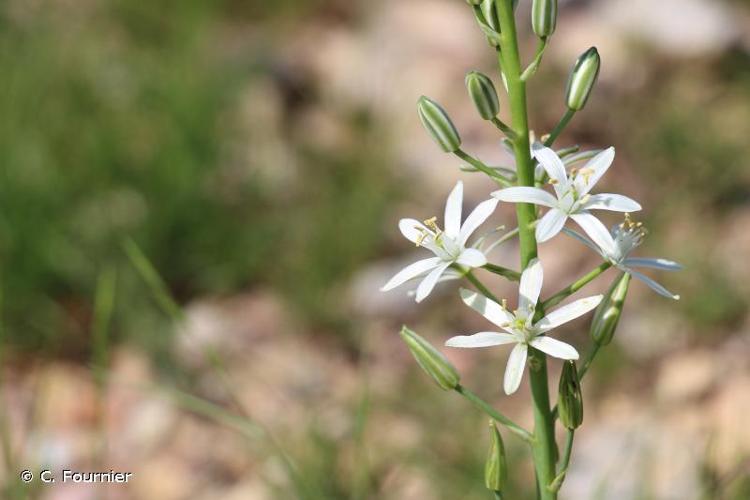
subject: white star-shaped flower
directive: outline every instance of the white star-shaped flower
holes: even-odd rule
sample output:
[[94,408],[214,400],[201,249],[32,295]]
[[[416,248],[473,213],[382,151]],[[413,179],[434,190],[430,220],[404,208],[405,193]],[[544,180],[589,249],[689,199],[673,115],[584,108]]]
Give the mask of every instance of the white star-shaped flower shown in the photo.
[[416,291],[415,298],[418,303],[428,296],[443,275],[455,264],[464,268],[475,268],[484,266],[487,262],[485,254],[480,250],[466,246],[466,242],[472,234],[495,210],[498,200],[490,199],[479,204],[461,225],[463,195],[463,184],[459,181],[448,196],[445,209],[445,230],[440,230],[434,217],[422,223],[414,219],[400,219],[399,228],[404,236],[412,242],[433,252],[436,256],[415,262],[401,270],[382,287],[380,291],[388,291],[414,278],[424,277]]
[[596,194],[589,194],[593,187],[610,167],[614,158],[614,148],[610,147],[589,160],[582,168],[572,171],[569,178],[563,162],[554,151],[546,147],[536,147],[533,152],[534,156],[550,177],[556,196],[540,188],[524,186],[505,188],[491,194],[502,201],[520,203],[531,203],[551,208],[538,222],[536,228],[536,239],[540,242],[547,241],[559,233],[570,216],[599,246],[605,246],[608,242],[607,237],[609,233],[604,224],[589,212],[597,209],[624,212],[640,211],[641,207],[636,201],[623,195],[606,193]]
[[647,276],[633,269],[633,267],[638,267],[672,271],[682,270],[682,265],[670,260],[661,258],[639,258],[629,257],[630,253],[642,243],[647,232],[642,223],[632,221],[627,213],[624,222],[612,228],[611,233],[607,234],[607,244],[601,247],[579,233],[568,229],[564,229],[565,233],[577,239],[601,255],[603,259],[619,269],[642,281],[658,294],[678,301],[680,296],[672,293],[663,286]]
[[486,331],[467,336],[455,336],[446,342],[446,346],[466,348],[486,347],[507,344],[516,344],[509,357],[504,377],[504,390],[506,394],[513,394],[519,387],[523,375],[529,345],[551,356],[566,360],[578,359],[579,355],[575,348],[570,345],[547,336],[547,332],[594,309],[602,299],[602,295],[591,296],[578,300],[554,310],[538,321],[533,320],[543,281],[543,269],[539,259],[534,259],[523,272],[520,281],[518,309],[512,313],[505,307],[475,292],[462,289],[461,294],[463,301],[506,332]]

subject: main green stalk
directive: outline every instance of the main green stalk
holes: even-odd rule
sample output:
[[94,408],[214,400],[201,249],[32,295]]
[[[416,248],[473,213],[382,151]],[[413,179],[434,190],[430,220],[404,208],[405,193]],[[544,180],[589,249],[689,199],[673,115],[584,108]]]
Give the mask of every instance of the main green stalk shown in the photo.
[[[534,167],[531,159],[525,83],[521,78],[522,73],[516,28],[512,4],[512,0],[498,0],[496,3],[500,22],[501,40],[499,55],[499,63],[506,80],[512,117],[511,126],[516,135],[513,142],[519,186],[534,186]],[[539,351],[529,347],[530,380],[535,422],[534,433],[533,454],[540,500],[556,500],[558,494],[547,487],[554,481],[556,474],[555,468],[557,449],[554,433],[554,421],[550,406],[547,376],[546,356]],[[525,269],[529,262],[537,257],[537,246],[533,224],[536,218],[535,205],[518,203],[516,206],[520,240],[521,268]]]

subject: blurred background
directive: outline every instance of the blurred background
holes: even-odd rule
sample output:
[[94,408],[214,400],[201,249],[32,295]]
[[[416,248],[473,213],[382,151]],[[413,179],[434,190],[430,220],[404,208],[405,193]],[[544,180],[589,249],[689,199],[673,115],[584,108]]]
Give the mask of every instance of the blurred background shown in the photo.
[[[465,93],[463,74],[477,68],[499,81],[492,54],[463,0],[302,1],[174,0],[7,0],[0,3],[0,212],[1,377],[0,422],[2,499],[486,499],[481,472],[488,443],[486,419],[454,394],[443,393],[420,372],[396,333],[404,322],[438,346],[451,335],[482,330],[485,321],[456,300],[456,284],[445,284],[419,306],[401,289],[385,294],[377,290],[399,268],[421,254],[396,231],[398,218],[440,216],[445,197],[458,178],[466,183],[466,208],[486,198],[494,186],[482,176],[459,171],[460,161],[441,153],[421,129],[414,104],[422,93],[443,103],[463,135],[465,150],[492,164],[512,165],[493,127],[479,119]],[[562,113],[565,78],[576,56],[594,44],[602,54],[602,75],[592,97],[556,144],[617,148],[617,158],[601,189],[639,198],[650,234],[639,255],[673,258],[687,266],[682,273],[652,275],[683,298],[673,303],[634,281],[616,339],[599,357],[583,387],[587,413],[573,451],[573,465],[560,497],[567,499],[750,499],[750,172],[750,2],[739,0],[561,0],[559,25],[541,68],[529,85],[531,123],[538,135],[549,131]],[[507,348],[445,353],[460,368],[465,384],[514,418],[531,426],[527,381],[514,397],[500,394]],[[562,235],[541,248],[547,295],[599,263],[591,252]],[[123,470],[135,473],[128,485],[23,485],[17,475],[25,469]],[[526,447],[506,434],[512,479],[507,498],[534,499],[532,471]],[[517,17],[526,62],[536,45],[528,23],[530,1],[521,0]],[[588,340],[583,320],[559,332],[584,352]],[[494,253],[496,262],[517,268],[515,243],[507,243]],[[502,205],[488,226],[514,225],[513,207]],[[482,273],[496,294],[514,299],[514,286]],[[583,292],[604,291],[616,275],[612,270]],[[560,363],[551,361],[551,386],[555,388]]]

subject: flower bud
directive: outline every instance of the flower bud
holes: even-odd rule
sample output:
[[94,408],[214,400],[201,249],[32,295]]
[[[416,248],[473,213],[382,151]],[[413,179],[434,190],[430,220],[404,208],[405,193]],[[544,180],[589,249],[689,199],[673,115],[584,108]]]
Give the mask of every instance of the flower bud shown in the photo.
[[608,345],[611,341],[619,321],[629,285],[630,277],[630,273],[623,273],[620,277],[614,281],[605,297],[597,308],[595,312],[590,331],[590,335],[594,342],[601,346]]
[[600,57],[596,48],[592,47],[579,57],[572,69],[567,83],[566,94],[566,104],[569,109],[575,111],[581,110],[585,105],[598,76],[600,68]]
[[531,17],[533,30],[536,35],[541,38],[545,38],[553,34],[555,30],[557,17],[557,0],[533,0]]
[[490,421],[491,444],[485,466],[485,484],[488,489],[492,491],[502,491],[507,481],[507,464],[503,442],[500,434],[493,421]]
[[480,5],[482,2],[482,0],[466,0],[469,5]]
[[557,407],[560,420],[563,426],[571,430],[575,429],[581,425],[583,418],[583,406],[581,390],[575,362],[567,360],[564,364],[560,380]]
[[486,120],[490,120],[496,116],[499,112],[499,101],[497,93],[493,83],[486,75],[476,71],[472,71],[466,74],[465,82],[469,95],[481,117]]
[[461,139],[455,127],[444,109],[436,102],[422,95],[418,101],[418,113],[421,121],[428,133],[438,144],[444,151],[449,153],[458,150],[461,144]]
[[454,390],[458,385],[460,378],[454,366],[442,354],[423,338],[405,326],[403,326],[400,334],[414,357],[423,370],[444,390]]
[[498,33],[500,32],[500,23],[498,14],[495,2],[495,0],[483,0],[481,4],[481,10],[487,24],[491,28]]

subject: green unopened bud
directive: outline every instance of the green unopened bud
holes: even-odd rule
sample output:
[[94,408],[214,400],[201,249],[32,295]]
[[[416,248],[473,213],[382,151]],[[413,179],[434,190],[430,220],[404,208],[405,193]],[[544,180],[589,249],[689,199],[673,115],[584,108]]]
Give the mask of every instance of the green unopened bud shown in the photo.
[[535,34],[541,38],[545,38],[553,34],[555,30],[557,17],[557,0],[533,0],[532,7],[532,27]]
[[619,321],[629,286],[630,278],[630,274],[626,273],[622,273],[620,277],[614,281],[605,297],[597,308],[595,312],[590,331],[591,339],[600,346],[608,345],[611,341]]
[[418,113],[421,121],[428,133],[438,144],[444,151],[449,153],[457,151],[461,144],[461,139],[454,125],[444,109],[436,102],[422,95],[418,101]]
[[459,375],[454,366],[442,354],[423,338],[405,326],[403,326],[400,334],[414,357],[423,370],[444,390],[453,390],[458,386],[460,379]]
[[469,5],[480,5],[482,2],[482,0],[466,0]]
[[496,116],[499,112],[499,99],[494,85],[490,78],[480,72],[472,71],[466,75],[465,82],[469,95],[481,117],[486,120],[490,120]]
[[566,104],[569,109],[576,111],[581,110],[585,105],[587,101],[598,76],[600,68],[600,57],[596,48],[592,46],[578,58],[572,69],[567,83],[566,94]]
[[490,421],[491,444],[485,466],[485,484],[488,489],[492,491],[502,491],[506,484],[508,474],[504,446],[501,436],[493,421]]
[[496,5],[494,0],[483,0],[481,4],[481,10],[485,20],[488,26],[498,33],[500,32],[500,23]]
[[583,420],[583,404],[579,378],[577,372],[575,362],[567,360],[564,364],[560,380],[557,407],[560,420],[563,426],[569,429],[575,429],[580,426]]

